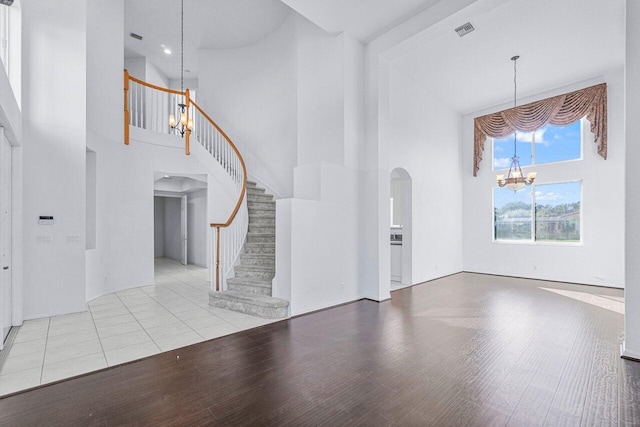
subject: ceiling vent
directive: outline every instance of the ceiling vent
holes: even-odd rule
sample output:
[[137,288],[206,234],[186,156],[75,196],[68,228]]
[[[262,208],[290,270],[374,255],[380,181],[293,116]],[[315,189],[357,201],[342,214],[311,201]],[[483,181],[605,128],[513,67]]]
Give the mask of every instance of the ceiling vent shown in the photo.
[[0,0],[0,4],[2,5],[11,6],[14,2],[14,0]]
[[455,29],[455,32],[461,37],[466,35],[476,29],[473,26],[469,21],[461,26]]
[[[137,34],[132,32],[131,34],[130,32],[130,37],[131,37],[138,40],[142,40],[143,38],[143,37]],[[1,1],[3,0],[0,0]]]

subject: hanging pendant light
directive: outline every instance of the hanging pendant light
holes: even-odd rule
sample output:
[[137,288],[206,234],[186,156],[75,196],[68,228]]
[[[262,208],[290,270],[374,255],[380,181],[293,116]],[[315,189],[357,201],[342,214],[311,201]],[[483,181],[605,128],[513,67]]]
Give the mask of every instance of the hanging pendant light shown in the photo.
[[[518,156],[517,155],[517,132],[514,132],[514,153],[506,179],[503,174],[499,174],[496,176],[496,180],[499,187],[505,187],[516,192],[527,186],[531,185],[535,180],[537,173],[535,172],[531,172],[525,177],[521,169]],[[514,109],[517,105],[517,71],[516,64],[519,56],[515,55],[511,59],[514,63]]]
[[[179,121],[176,121],[176,118],[174,114],[170,114],[169,119],[169,126],[184,138],[185,132],[190,132],[193,128],[193,120],[189,117],[187,109],[187,104],[183,103],[178,103],[179,113]],[[181,0],[181,92],[185,94],[184,85],[184,0]]]

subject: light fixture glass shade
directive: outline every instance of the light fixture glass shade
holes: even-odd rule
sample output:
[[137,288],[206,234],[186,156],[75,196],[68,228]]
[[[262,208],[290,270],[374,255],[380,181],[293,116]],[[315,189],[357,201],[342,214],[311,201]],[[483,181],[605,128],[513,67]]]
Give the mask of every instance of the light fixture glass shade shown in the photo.
[[525,183],[523,182],[517,182],[515,183],[507,184],[505,187],[509,189],[514,191],[518,191],[524,188],[525,187]]
[[190,118],[189,117],[187,124],[187,128],[188,130],[192,130],[193,128],[193,120]]
[[185,112],[181,112],[180,117],[180,124],[182,125],[186,125],[187,123],[187,117]]
[[172,114],[170,114],[169,120],[169,124],[171,127],[175,127],[176,125],[176,120],[174,115]]

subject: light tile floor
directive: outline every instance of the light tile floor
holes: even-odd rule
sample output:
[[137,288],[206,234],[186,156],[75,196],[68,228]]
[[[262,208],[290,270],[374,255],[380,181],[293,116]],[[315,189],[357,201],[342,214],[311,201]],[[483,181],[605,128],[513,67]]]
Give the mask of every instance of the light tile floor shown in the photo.
[[274,321],[208,306],[208,270],[192,265],[184,266],[173,260],[158,258],[155,265],[155,285],[126,290],[103,296],[90,301],[86,312],[26,321],[20,328],[0,375],[0,396],[24,389],[93,371],[270,323]]

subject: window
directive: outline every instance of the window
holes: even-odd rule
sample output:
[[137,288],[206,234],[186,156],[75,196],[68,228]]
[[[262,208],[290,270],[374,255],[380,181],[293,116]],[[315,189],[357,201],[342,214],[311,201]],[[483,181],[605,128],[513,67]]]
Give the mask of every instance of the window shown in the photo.
[[581,242],[581,201],[582,185],[580,181],[572,182],[545,184],[535,184],[515,193],[505,188],[494,188],[494,241],[575,242]]
[[[557,126],[549,124],[533,132],[517,132],[517,153],[522,167],[526,166],[580,159],[582,150],[582,137],[581,133],[582,125],[582,120],[578,120],[566,126]],[[493,140],[493,170],[509,169],[513,153],[513,133],[505,138]]]
[[[504,188],[493,188],[494,209],[493,218],[494,231],[493,235],[494,241],[519,242],[581,242],[581,205],[582,183],[577,175],[574,181],[568,182],[542,183],[537,181],[532,185],[517,192]],[[584,118],[565,126],[547,125],[533,132],[517,132],[517,153],[522,167],[544,164],[548,164],[544,170],[546,176],[561,166],[553,166],[554,163],[582,159],[582,133],[588,124]],[[513,154],[513,134],[505,138],[493,140],[493,170],[504,170],[509,168]]]

